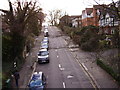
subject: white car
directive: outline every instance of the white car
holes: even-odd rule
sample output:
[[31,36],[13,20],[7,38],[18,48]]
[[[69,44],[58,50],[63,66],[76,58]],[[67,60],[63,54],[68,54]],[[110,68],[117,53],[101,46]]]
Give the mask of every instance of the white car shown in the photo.
[[47,49],[41,49],[40,51],[39,49],[38,58],[38,63],[44,63],[48,62],[49,64],[49,51],[48,53]]
[[48,37],[44,37],[43,40],[44,41],[49,41]]

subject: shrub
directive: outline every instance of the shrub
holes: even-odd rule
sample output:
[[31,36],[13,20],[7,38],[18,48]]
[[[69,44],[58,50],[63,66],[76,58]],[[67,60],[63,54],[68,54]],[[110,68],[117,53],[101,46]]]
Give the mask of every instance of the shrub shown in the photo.
[[99,46],[98,38],[91,38],[90,40],[82,44],[81,45],[81,49],[82,49],[86,51],[95,51]]
[[78,35],[74,35],[73,37],[73,41],[77,44],[81,43],[80,42],[80,36]]

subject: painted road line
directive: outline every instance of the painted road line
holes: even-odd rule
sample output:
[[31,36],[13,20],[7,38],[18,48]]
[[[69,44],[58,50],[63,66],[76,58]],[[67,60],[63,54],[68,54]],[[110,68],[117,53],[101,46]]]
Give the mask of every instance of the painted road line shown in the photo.
[[48,78],[48,75],[45,77]]
[[65,83],[64,81],[63,84],[63,88],[66,88]]
[[87,67],[83,64],[85,63],[81,63],[85,70],[88,71]]
[[59,57],[57,54],[57,59]]
[[70,79],[74,77],[73,75],[68,75],[67,78]]
[[57,48],[55,51],[57,52]]
[[64,68],[60,68],[61,71],[66,70]]
[[59,64],[59,68],[61,68],[61,64]]

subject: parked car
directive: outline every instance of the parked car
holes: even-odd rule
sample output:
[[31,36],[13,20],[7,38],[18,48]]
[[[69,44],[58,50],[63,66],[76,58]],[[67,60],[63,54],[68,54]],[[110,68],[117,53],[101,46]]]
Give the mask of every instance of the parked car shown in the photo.
[[44,37],[43,40],[49,41],[48,37]]
[[48,31],[48,29],[45,29],[44,32],[44,36],[47,37],[49,36]]
[[47,49],[48,51],[49,47],[47,43],[43,43],[43,45],[42,43],[40,49]]
[[28,85],[29,89],[30,90],[44,90],[46,85],[46,78],[43,72],[34,72],[32,75],[32,77]]
[[44,63],[48,62],[49,64],[49,51],[48,53],[47,49],[41,49],[40,51],[39,49],[38,58],[38,63]]
[[43,40],[44,41],[48,41],[49,43],[49,41],[48,37],[44,37]]
[[47,40],[43,40],[41,43],[41,45],[44,44],[48,44],[48,41]]
[[44,33],[45,38],[46,37],[50,36],[49,35],[47,31]]

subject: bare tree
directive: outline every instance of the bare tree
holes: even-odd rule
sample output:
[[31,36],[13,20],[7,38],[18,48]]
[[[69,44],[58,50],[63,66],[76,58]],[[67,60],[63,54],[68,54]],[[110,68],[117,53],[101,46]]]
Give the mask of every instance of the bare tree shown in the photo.
[[57,25],[59,23],[59,19],[65,14],[61,11],[63,10],[55,9],[57,10],[53,10],[49,11],[49,16],[48,17],[49,23],[53,25]]

